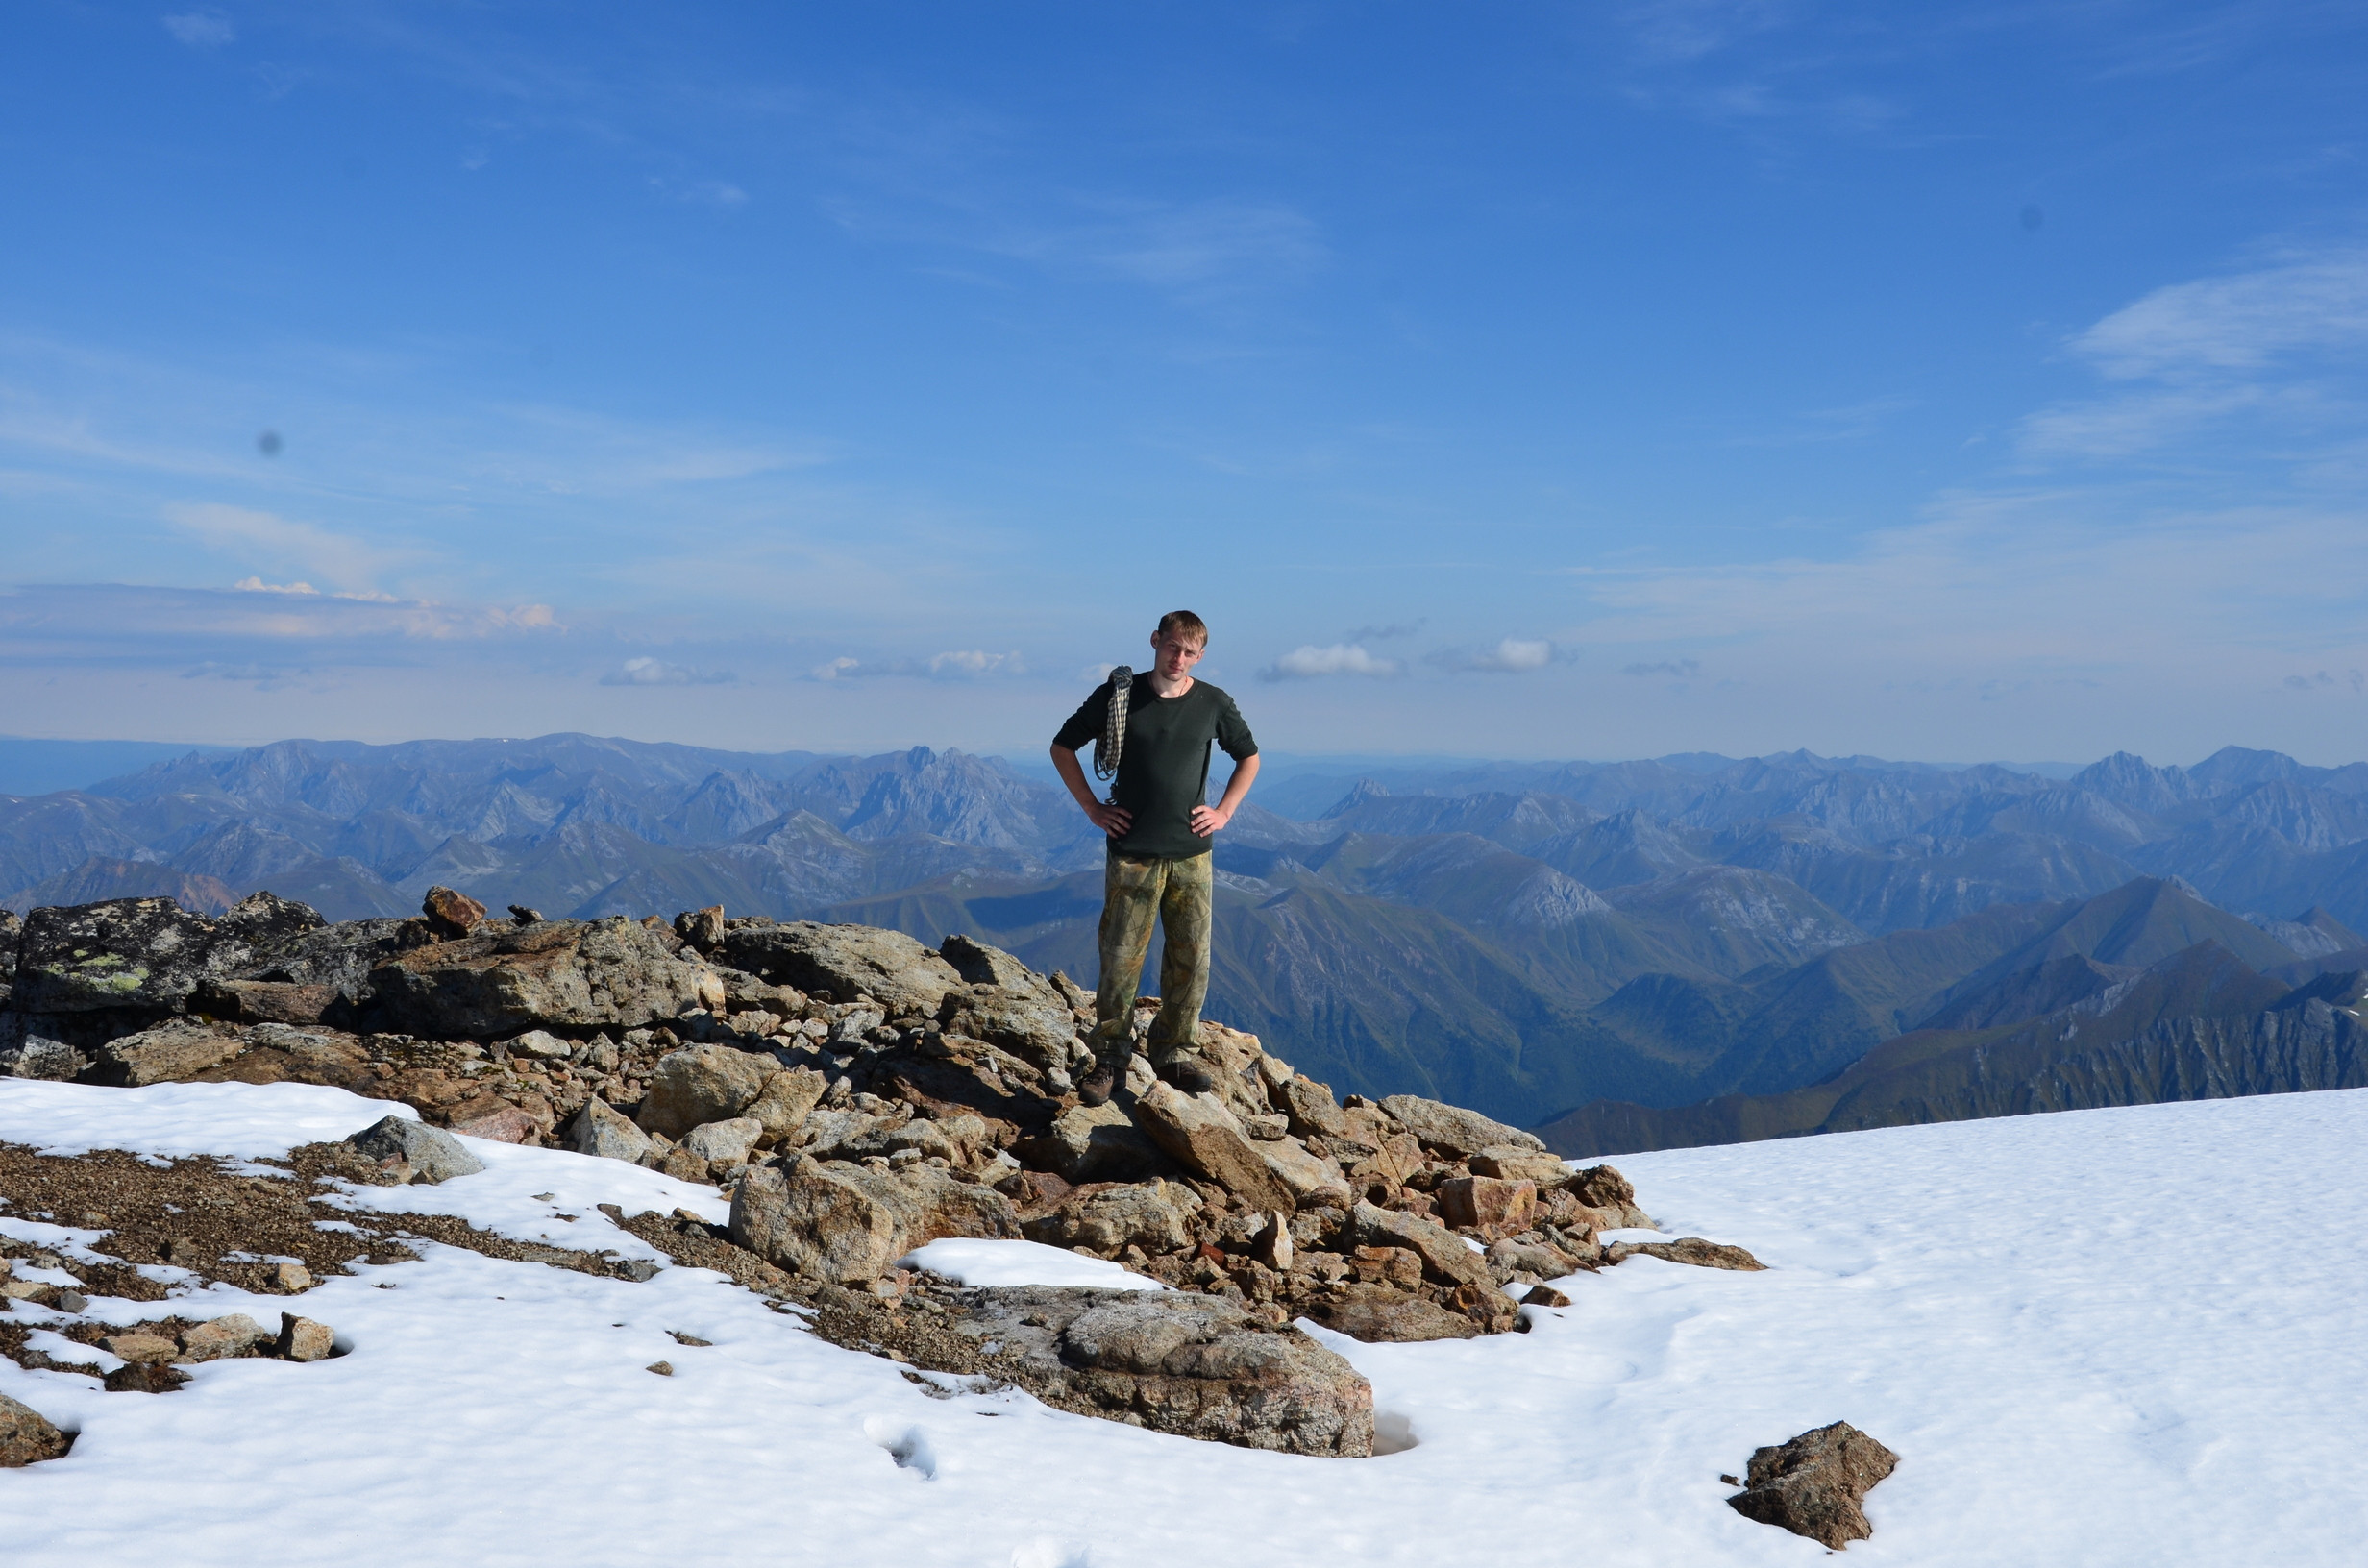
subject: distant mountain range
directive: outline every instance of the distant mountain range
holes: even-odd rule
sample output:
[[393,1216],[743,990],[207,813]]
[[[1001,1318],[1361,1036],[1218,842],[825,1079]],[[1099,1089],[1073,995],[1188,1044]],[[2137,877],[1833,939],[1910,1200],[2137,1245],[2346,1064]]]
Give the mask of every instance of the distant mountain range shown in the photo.
[[[1345,780],[1276,769],[1260,793],[1317,812],[1305,821],[1249,804],[1219,843],[1219,941],[1210,1014],[1259,1033],[1300,1068],[1348,1090],[1433,1094],[1514,1121],[1640,1148],[1716,1130],[1703,1102],[1741,1105],[1887,1072],[1910,1035],[2017,1039],[2100,974],[2130,979],[2207,943],[2259,977],[2356,948],[2368,920],[2368,764],[2311,769],[2277,753],[2231,748],[2183,771],[2119,754],[2061,778],[1995,766],[1955,768],[1808,755],[1402,769]],[[1063,793],[995,759],[924,748],[874,757],[741,753],[562,735],[527,742],[283,743],[225,755],[184,755],[87,788],[0,801],[0,900],[14,908],[154,893],[214,909],[263,886],[338,919],[409,913],[435,883],[555,915],[646,914],[720,903],[730,912],[890,924],[932,942],[958,930],[1091,981],[1101,845]],[[1840,1101],[1803,1122],[1815,1096],[1765,1114],[1794,1132],[1829,1123]]]

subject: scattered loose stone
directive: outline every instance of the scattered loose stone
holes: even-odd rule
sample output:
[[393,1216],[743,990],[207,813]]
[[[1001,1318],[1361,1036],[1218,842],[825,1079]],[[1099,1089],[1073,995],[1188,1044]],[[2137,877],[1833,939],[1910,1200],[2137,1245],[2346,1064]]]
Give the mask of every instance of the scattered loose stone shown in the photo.
[[276,1354],[285,1360],[307,1362],[327,1359],[333,1354],[333,1333],[329,1326],[305,1317],[284,1312],[276,1345]]
[[486,909],[482,903],[447,887],[435,886],[431,888],[423,899],[422,912],[439,937],[464,938],[485,919]]
[[130,1363],[161,1363],[173,1361],[180,1353],[180,1346],[171,1339],[152,1334],[133,1333],[107,1336],[101,1340],[102,1346],[110,1353]]
[[243,1313],[231,1313],[189,1329],[182,1335],[180,1360],[188,1362],[201,1362],[248,1354],[266,1334],[253,1318]]
[[646,1370],[658,1375],[669,1377],[675,1375],[675,1369],[670,1361],[658,1360],[648,1365]]
[[175,1366],[163,1362],[138,1361],[127,1363],[105,1376],[101,1383],[107,1391],[135,1391],[157,1393],[175,1391],[185,1384],[189,1375]]

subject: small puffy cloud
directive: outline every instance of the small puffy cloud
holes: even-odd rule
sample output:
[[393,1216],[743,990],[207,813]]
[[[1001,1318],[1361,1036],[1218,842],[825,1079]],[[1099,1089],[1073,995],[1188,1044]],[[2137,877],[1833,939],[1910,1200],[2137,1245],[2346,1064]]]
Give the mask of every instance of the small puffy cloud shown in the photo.
[[937,653],[927,661],[928,674],[941,677],[974,677],[994,674],[1017,674],[1025,673],[1019,652],[991,653],[980,650],[958,650]]
[[1544,639],[1530,640],[1507,637],[1492,647],[1482,649],[1449,649],[1431,655],[1431,661],[1450,670],[1499,673],[1518,673],[1542,669],[1554,660],[1554,644]]
[[165,15],[161,19],[164,26],[179,42],[193,48],[211,48],[226,45],[234,40],[236,35],[231,20],[217,12],[194,12],[186,13]]
[[737,679],[730,672],[703,672],[691,667],[675,664],[650,656],[638,656],[628,660],[618,669],[601,676],[600,683],[606,686],[678,686],[729,684]]
[[1260,674],[1260,678],[1270,681],[1338,675],[1393,676],[1402,674],[1403,667],[1396,661],[1375,656],[1360,645],[1344,643],[1320,648],[1308,644],[1284,654]]
[[1666,675],[1681,678],[1689,678],[1701,674],[1701,666],[1697,660],[1687,658],[1673,661],[1637,662],[1621,667],[1621,673],[1633,676]]
[[1394,623],[1363,626],[1347,634],[1350,642],[1392,639],[1411,636],[1420,631],[1427,623],[1423,618],[1410,623]]

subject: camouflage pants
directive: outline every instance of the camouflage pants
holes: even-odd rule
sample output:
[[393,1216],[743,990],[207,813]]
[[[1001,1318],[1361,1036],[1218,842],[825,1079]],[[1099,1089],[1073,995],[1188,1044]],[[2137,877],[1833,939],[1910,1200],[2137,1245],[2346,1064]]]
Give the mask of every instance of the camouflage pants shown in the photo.
[[1099,927],[1099,971],[1095,1036],[1096,1052],[1104,1062],[1128,1049],[1141,972],[1156,919],[1165,938],[1160,972],[1161,1007],[1149,1030],[1148,1042],[1154,1062],[1195,1043],[1209,979],[1213,856],[1132,857],[1112,854],[1107,858],[1104,905]]

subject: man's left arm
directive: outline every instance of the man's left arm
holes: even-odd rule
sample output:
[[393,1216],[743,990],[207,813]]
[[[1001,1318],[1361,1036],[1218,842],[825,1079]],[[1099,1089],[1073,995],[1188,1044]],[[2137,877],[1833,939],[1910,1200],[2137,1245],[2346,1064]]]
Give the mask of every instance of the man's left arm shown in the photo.
[[1258,774],[1260,760],[1255,741],[1228,696],[1217,725],[1216,743],[1237,760],[1234,772],[1217,806],[1199,805],[1193,809],[1189,824],[1196,835],[1206,838],[1227,826]]

